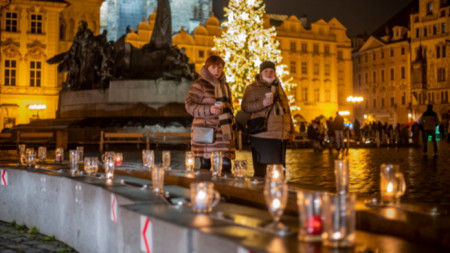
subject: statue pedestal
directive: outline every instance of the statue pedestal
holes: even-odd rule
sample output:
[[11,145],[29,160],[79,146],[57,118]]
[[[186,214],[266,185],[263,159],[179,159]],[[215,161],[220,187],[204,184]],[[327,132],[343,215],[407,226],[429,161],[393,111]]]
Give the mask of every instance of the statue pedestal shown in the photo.
[[108,89],[102,90],[60,91],[60,104],[59,109],[61,118],[117,117],[189,117],[184,105],[187,95],[193,81],[182,79],[181,81],[173,80],[125,80],[111,81]]

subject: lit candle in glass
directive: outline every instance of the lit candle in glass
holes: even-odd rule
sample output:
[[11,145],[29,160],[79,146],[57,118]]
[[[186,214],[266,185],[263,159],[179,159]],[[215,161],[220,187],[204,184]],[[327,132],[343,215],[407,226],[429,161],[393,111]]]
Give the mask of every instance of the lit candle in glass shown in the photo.
[[189,171],[193,171],[195,162],[195,158],[193,152],[189,151],[187,151],[185,157],[185,159],[186,171],[191,172]]
[[115,158],[115,165],[119,167],[120,166],[121,166],[123,159],[123,154],[121,153],[116,153]]
[[311,215],[313,216],[308,216],[306,222],[306,229],[308,234],[311,235],[320,235],[322,232],[322,220],[320,215]]
[[207,205],[207,193],[203,190],[199,190],[195,198],[196,209],[201,210],[202,210],[206,209]]
[[64,149],[62,148],[56,148],[55,153],[55,161],[58,162],[62,162],[64,159]]

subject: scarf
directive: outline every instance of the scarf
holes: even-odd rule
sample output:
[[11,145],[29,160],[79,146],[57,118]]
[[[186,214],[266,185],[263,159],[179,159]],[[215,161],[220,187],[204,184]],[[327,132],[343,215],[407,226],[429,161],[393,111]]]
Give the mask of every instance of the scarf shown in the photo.
[[232,101],[230,91],[227,86],[225,79],[225,75],[223,74],[217,79],[203,66],[200,72],[201,76],[206,80],[215,86],[215,94],[216,102],[222,102],[222,112],[218,115],[219,119],[219,125],[221,129],[224,140],[229,141],[233,140],[233,126],[234,122],[233,109],[231,101]]
[[278,79],[276,79],[270,84],[264,81],[262,77],[260,79],[263,84],[267,86],[270,85],[271,91],[273,95],[273,97],[274,105],[273,103],[274,108],[273,110],[275,115],[284,115],[282,114],[286,113],[286,109],[283,106],[284,102],[288,105],[287,101],[286,101],[282,101],[284,97],[285,96],[280,96],[280,94],[284,94],[281,84],[280,84]]

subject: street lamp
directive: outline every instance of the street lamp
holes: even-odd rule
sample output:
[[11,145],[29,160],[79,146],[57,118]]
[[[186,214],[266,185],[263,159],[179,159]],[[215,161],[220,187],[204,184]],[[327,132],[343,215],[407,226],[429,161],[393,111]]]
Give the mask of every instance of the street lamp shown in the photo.
[[39,111],[41,110],[45,110],[47,108],[45,104],[32,104],[28,106],[28,109],[31,110],[35,110],[36,112],[36,119],[39,119]]

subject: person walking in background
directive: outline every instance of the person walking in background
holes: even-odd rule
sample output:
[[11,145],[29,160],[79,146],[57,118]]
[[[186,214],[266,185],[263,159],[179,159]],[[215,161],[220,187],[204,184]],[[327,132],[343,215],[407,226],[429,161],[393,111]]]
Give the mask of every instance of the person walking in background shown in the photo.
[[344,131],[343,133],[344,127],[344,118],[337,112],[336,111],[336,116],[334,119],[333,126],[334,132],[337,148],[338,152],[341,148],[344,148]]
[[234,119],[232,103],[231,91],[229,86],[226,82],[223,70],[225,63],[223,59],[218,56],[213,55],[208,58],[205,63],[200,72],[199,78],[192,84],[185,102],[185,107],[188,113],[194,117],[191,127],[203,127],[214,128],[214,141],[211,143],[201,143],[195,142],[191,137],[191,149],[196,157],[200,157],[200,169],[211,169],[211,153],[214,151],[221,151],[223,156],[222,171],[231,173],[231,159],[235,159],[235,138],[233,130],[234,124]]
[[255,82],[246,87],[241,105],[242,110],[251,114],[251,119],[263,117],[269,112],[267,120],[267,130],[256,134],[251,134],[250,138],[254,171],[254,176],[264,177],[266,173],[266,164],[281,164],[285,167],[286,147],[288,141],[292,141],[295,137],[295,132],[288,99],[276,75],[274,62],[268,61],[264,61],[260,66],[260,74],[256,75]]
[[423,130],[423,151],[425,156],[427,153],[428,136],[431,135],[434,148],[434,155],[437,156],[437,151],[436,132],[436,128],[439,124],[439,119],[436,113],[432,110],[433,106],[430,104],[427,105],[427,110],[423,113],[419,120],[419,124],[420,124]]

